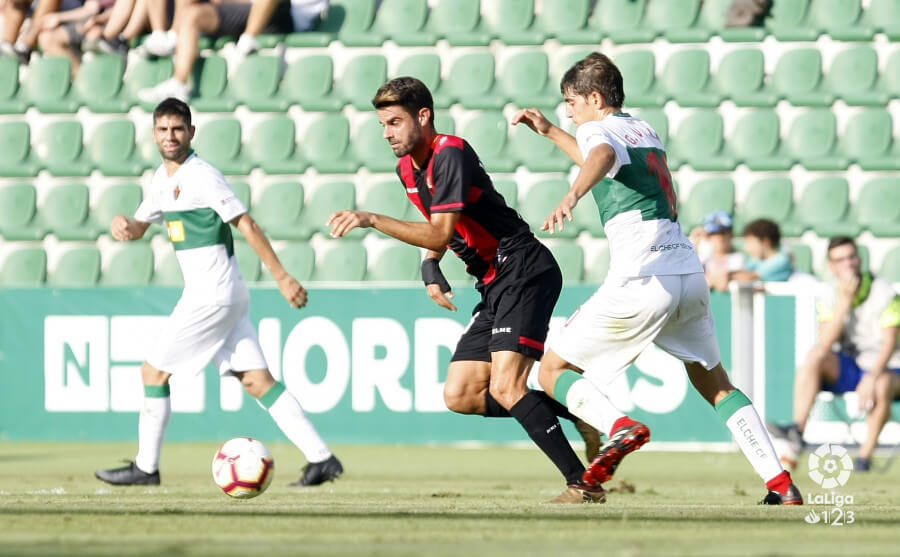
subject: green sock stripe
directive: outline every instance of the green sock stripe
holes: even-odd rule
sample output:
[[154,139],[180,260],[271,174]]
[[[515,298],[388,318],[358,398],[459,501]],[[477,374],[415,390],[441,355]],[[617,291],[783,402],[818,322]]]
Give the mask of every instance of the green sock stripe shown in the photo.
[[584,377],[580,374],[571,370],[566,370],[557,379],[554,386],[554,398],[565,406],[567,394],[573,384]]
[[751,405],[750,399],[743,393],[740,390],[736,389],[730,393],[715,406],[716,412],[719,414],[723,421],[727,421],[733,414],[741,408]]
[[280,382],[276,382],[259,400],[262,405],[268,410],[285,391],[285,386]]
[[170,396],[170,386],[167,384],[163,385],[145,385],[144,388],[145,397],[150,398],[165,398]]

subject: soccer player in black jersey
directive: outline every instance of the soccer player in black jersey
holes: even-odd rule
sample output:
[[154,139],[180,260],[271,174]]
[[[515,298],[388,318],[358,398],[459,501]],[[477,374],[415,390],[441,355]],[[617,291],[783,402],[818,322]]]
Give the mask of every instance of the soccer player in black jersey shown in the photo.
[[[428,222],[407,222],[364,211],[341,210],[330,217],[331,236],[342,237],[356,227],[372,227],[399,240],[429,250],[422,265],[423,278],[430,296],[441,306],[454,311],[449,285],[441,273],[439,263],[448,247],[464,261],[483,298],[473,311],[473,320],[460,339],[450,364],[444,394],[448,408],[456,412],[494,417],[514,417],[565,476],[567,489],[552,501],[560,503],[602,502],[606,497],[602,487],[589,487],[581,481],[583,466],[571,448],[557,419],[558,415],[577,421],[565,408],[541,391],[529,390],[525,381],[534,362],[542,357],[549,321],[562,286],[561,272],[550,251],[537,240],[515,210],[508,207],[500,194],[495,190],[475,151],[461,138],[435,132],[432,95],[424,84],[415,78],[401,76],[380,87],[373,100],[386,138],[400,161],[396,169],[410,199],[424,215]],[[577,424],[584,435],[584,423]]]

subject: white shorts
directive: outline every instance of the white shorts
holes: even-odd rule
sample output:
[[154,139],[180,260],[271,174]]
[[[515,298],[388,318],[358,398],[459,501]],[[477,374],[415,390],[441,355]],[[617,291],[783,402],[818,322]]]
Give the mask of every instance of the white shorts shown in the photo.
[[570,363],[585,371],[585,376],[598,385],[606,384],[625,371],[650,342],[684,362],[699,362],[709,370],[719,364],[721,359],[709,305],[709,288],[702,272],[684,275],[666,275],[615,280],[609,279],[573,314],[563,327],[555,331],[548,341],[549,348]]
[[188,373],[199,374],[211,360],[223,375],[233,371],[240,372],[267,368],[257,334],[249,319],[249,300],[228,306],[208,305],[197,306],[188,303],[182,297],[169,317],[147,362],[158,370],[173,374]]

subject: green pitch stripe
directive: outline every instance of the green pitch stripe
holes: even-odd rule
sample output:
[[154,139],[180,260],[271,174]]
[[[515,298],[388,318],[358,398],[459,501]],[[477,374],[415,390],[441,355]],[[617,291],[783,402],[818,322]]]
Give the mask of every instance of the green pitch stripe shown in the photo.
[[730,393],[721,401],[715,407],[717,413],[719,414],[723,421],[727,421],[737,410],[746,406],[751,405],[751,402],[747,396],[739,390],[736,389]]
[[170,386],[167,384],[163,385],[145,385],[144,387],[145,397],[150,398],[165,398],[170,396]]

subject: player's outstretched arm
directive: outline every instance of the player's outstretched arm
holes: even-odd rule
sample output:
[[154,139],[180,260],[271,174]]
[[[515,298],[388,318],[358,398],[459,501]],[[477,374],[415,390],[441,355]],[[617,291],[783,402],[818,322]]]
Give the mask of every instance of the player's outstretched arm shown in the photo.
[[459,213],[455,212],[432,214],[430,222],[410,222],[398,220],[384,215],[364,211],[342,210],[332,215],[326,224],[331,228],[331,236],[335,238],[343,237],[355,228],[374,228],[387,235],[409,244],[435,251],[445,250],[453,235],[456,223],[459,218]]
[[581,166],[584,162],[575,137],[553,124],[543,115],[541,111],[535,108],[527,108],[518,111],[513,117],[511,121],[511,125],[524,124],[540,135],[549,138],[578,165]]
[[118,215],[113,218],[110,228],[113,238],[119,241],[133,241],[141,239],[150,225],[150,223],[139,221],[122,215]]
[[579,200],[607,175],[615,163],[615,152],[609,144],[601,144],[591,150],[588,155],[570,189],[561,202],[545,221],[540,230],[554,233],[557,225],[559,231],[563,232],[565,219],[572,223],[573,219],[572,212]]
[[294,307],[301,308],[306,305],[308,296],[305,288],[293,277],[287,273],[274,251],[268,239],[257,223],[247,212],[232,220],[231,224],[237,227],[247,240],[249,244],[275,279],[283,296]]

